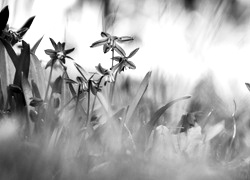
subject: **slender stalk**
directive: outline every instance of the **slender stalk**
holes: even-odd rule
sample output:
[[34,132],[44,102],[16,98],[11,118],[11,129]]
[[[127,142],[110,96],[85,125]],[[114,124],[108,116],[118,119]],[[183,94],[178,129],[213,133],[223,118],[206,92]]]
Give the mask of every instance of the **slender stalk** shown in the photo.
[[115,85],[117,77],[118,71],[115,72],[114,82],[112,84],[110,94],[110,102],[112,106],[112,104],[114,93]]
[[113,68],[114,64],[114,48],[112,48],[111,52],[112,50],[112,64],[111,68]]
[[59,110],[56,115],[59,115],[72,101],[72,99],[73,101],[75,97],[72,98]]
[[88,99],[87,112],[87,120],[86,127],[88,127],[89,122],[90,108],[90,92],[91,94],[90,85],[91,81],[89,79],[88,86]]
[[76,101],[75,114],[76,115],[78,107],[79,101],[79,96],[81,85],[80,83],[78,86],[78,92],[76,97]]
[[[91,114],[93,114],[95,104],[97,96],[97,93],[94,97],[93,104],[92,102]],[[105,76],[102,76],[99,81],[98,84],[97,88],[98,87],[99,88],[102,80],[104,77]]]
[[52,62],[52,65],[50,71],[48,82],[46,90],[45,97],[44,98],[46,103],[48,100],[48,96],[47,98],[48,94],[49,88],[52,75],[53,67],[54,64]]

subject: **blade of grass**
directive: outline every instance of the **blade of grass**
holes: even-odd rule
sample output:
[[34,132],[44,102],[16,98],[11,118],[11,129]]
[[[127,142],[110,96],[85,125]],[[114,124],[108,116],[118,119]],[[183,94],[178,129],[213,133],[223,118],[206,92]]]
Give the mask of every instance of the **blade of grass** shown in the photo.
[[34,54],[35,54],[35,53],[43,38],[43,35],[34,45],[31,49],[31,53]]
[[130,105],[126,116],[125,123],[128,124],[131,120],[132,117],[134,113],[136,108],[142,97],[146,91],[148,87],[149,82],[152,72],[150,72],[152,71],[148,72],[142,81],[135,97]]

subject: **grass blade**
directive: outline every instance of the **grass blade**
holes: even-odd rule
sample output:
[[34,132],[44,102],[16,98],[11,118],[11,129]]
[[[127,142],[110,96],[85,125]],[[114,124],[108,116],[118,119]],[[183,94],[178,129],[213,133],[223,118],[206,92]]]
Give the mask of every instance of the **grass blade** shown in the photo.
[[191,98],[191,96],[185,96],[180,98],[179,98],[172,101],[163,106],[156,111],[152,116],[150,120],[147,124],[149,126],[154,127],[161,115],[170,107],[174,104],[180,101],[185,100]]
[[31,53],[35,54],[35,53],[43,38],[43,35],[34,45],[31,49]]
[[136,108],[137,108],[137,106],[145,92],[146,92],[149,82],[152,72],[150,72],[152,71],[148,72],[141,83],[136,95],[134,99],[130,105],[126,116],[125,122],[127,125],[130,121],[134,113]]

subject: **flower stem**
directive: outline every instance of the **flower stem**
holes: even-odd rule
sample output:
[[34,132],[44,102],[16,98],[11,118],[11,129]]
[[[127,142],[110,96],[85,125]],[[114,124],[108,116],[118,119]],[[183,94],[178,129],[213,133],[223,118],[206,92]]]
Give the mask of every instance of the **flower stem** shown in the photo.
[[87,107],[88,105],[87,110],[87,118],[86,127],[88,127],[89,123],[90,109],[90,92],[91,94],[90,85],[91,81],[89,79],[88,86],[88,103]]
[[114,64],[114,49],[112,48],[111,52],[112,50],[112,64],[111,68],[113,68]]
[[54,65],[53,62],[50,70],[50,72],[48,82],[46,90],[45,97],[44,98],[46,103],[48,100],[48,96],[47,98],[48,94],[49,88],[52,76],[53,66]]
[[76,116],[77,113],[79,101],[80,88],[81,86],[79,83],[78,90],[76,98],[76,102],[75,113]]

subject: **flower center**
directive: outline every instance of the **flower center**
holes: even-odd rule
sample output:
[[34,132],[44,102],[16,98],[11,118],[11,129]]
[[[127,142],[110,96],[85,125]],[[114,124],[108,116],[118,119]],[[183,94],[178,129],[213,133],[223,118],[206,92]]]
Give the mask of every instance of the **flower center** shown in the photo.
[[57,54],[57,58],[60,60],[64,59],[65,57],[64,53],[62,52],[58,52]]

